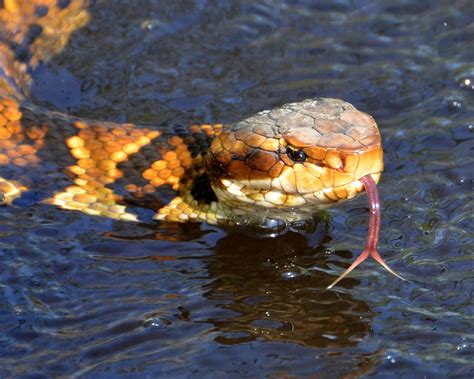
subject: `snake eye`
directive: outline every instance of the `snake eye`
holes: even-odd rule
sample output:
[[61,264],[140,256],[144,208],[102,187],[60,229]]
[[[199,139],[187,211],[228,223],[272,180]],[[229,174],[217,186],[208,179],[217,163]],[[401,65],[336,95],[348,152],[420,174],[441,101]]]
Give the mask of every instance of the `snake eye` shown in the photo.
[[288,146],[286,150],[286,152],[289,158],[296,163],[301,163],[305,161],[307,157],[307,155],[304,151],[295,149],[294,147],[290,146]]

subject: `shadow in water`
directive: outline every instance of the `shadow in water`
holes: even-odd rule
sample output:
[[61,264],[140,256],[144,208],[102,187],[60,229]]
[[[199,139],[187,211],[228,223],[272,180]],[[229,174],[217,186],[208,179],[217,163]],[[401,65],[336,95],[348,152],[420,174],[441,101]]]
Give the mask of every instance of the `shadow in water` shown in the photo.
[[209,265],[209,270],[214,280],[204,295],[210,300],[220,302],[223,312],[221,316],[211,317],[208,321],[213,323],[218,336],[216,342],[232,345],[261,338],[280,341],[290,341],[314,347],[347,347],[356,345],[370,330],[370,313],[367,305],[347,295],[325,290],[332,277],[317,269],[326,267],[327,257],[323,243],[329,241],[325,236],[325,227],[322,222],[315,233],[305,235],[291,232],[272,238],[261,238],[238,232],[232,233],[219,241],[214,249],[215,254]]
[[[370,330],[371,313],[367,304],[343,292],[327,291],[326,287],[334,278],[327,273],[329,255],[326,245],[331,240],[327,234],[328,224],[324,221],[313,223],[306,233],[291,231],[270,238],[269,233],[258,232],[253,228],[228,228],[204,227],[197,224],[178,224],[141,225],[142,235],[130,228],[118,229],[103,235],[110,238],[128,241],[151,240],[164,241],[177,241],[207,245],[206,250],[212,254],[196,256],[191,253],[178,252],[175,256],[169,252],[161,253],[159,249],[151,258],[155,261],[171,260],[184,262],[198,258],[201,263],[201,277],[206,279],[202,284],[202,294],[209,306],[205,316],[199,318],[199,323],[210,323],[215,327],[209,332],[216,333],[215,342],[226,345],[237,345],[263,338],[267,340],[293,342],[306,346],[322,348],[343,348],[356,346]],[[351,288],[359,282],[349,277],[344,288]],[[143,226],[152,232],[143,234]],[[193,314],[193,309],[188,309],[189,314]]]

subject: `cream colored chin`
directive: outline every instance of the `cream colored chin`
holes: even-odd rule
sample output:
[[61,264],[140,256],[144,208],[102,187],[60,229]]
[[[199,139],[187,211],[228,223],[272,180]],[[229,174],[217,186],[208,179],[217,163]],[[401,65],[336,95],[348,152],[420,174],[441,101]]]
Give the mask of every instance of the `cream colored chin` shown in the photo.
[[[274,187],[275,181],[270,179],[262,179],[250,181],[246,180],[239,181],[226,179],[221,179],[219,184],[214,190],[218,198],[226,203],[237,207],[246,204],[262,207],[268,209],[276,208],[280,210],[286,208],[291,209],[296,212],[308,212],[318,206],[327,206],[338,201],[353,198],[357,193],[363,191],[363,184],[358,180],[348,183],[342,186],[331,188],[326,188],[318,191],[305,193],[288,193],[279,185]],[[379,174],[374,179],[378,180]]]

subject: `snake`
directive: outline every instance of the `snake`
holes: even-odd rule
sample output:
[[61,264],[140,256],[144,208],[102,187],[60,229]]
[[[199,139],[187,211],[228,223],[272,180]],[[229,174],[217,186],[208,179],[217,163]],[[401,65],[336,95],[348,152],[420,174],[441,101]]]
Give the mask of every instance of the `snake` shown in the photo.
[[73,32],[90,21],[90,0],[3,0],[0,9],[0,197],[2,204],[11,205],[31,195],[39,202],[92,215],[119,220],[140,221],[140,209],[152,210],[154,220],[169,222],[205,222],[211,224],[238,223],[240,219],[255,224],[264,220],[300,221],[312,218],[316,210],[347,200],[366,190],[369,196],[370,217],[368,242],[364,251],[354,263],[330,288],[368,256],[372,256],[393,274],[399,276],[388,267],[378,253],[377,244],[380,226],[380,206],[376,184],[383,170],[383,152],[380,133],[374,118],[342,100],[330,98],[313,98],[282,105],[230,124],[207,124],[159,128],[86,119],[45,108],[33,101],[30,92],[34,72],[38,65],[48,62],[66,46]]

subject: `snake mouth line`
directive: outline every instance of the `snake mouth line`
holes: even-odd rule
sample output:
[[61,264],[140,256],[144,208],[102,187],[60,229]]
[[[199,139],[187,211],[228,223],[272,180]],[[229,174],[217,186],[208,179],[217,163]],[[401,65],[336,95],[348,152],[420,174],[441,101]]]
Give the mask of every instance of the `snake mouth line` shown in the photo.
[[[359,193],[363,191],[364,187],[360,179],[354,180],[346,184],[334,187],[317,188],[313,191],[285,191],[281,185],[277,186],[271,181],[245,181],[239,180],[221,179],[216,190],[218,197],[225,197],[226,201],[256,205],[265,208],[275,208],[281,210],[292,209],[308,213],[318,208],[329,206],[337,202],[353,198]],[[380,177],[381,173],[377,172],[368,174],[377,182]]]

